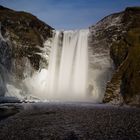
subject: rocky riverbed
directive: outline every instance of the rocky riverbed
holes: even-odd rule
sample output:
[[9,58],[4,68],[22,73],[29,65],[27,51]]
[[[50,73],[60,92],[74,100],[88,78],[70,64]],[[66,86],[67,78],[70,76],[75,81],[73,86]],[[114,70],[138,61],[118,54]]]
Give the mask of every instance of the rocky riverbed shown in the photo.
[[[140,109],[138,108],[113,106],[105,105],[97,105],[90,103],[23,103],[19,104],[8,104],[9,109],[11,106],[15,115],[5,118],[0,121],[0,140],[136,140],[140,139]],[[2,109],[3,108],[8,105],[4,105],[0,105]],[[18,107],[18,112],[17,110]]]

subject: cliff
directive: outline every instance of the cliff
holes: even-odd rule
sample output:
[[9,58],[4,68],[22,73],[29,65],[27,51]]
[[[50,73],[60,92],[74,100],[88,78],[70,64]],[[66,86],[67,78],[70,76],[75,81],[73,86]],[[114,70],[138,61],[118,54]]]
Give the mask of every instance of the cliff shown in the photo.
[[123,103],[133,105],[139,105],[140,103],[140,85],[139,87],[140,81],[140,7],[130,7],[125,9],[125,11],[108,16],[103,19],[94,26],[90,27],[91,32],[92,36],[92,40],[98,40],[99,43],[104,42],[104,47],[106,47],[110,49],[110,55],[114,63],[115,69],[114,73],[110,82],[108,82],[105,95],[103,101],[104,103],[123,104]]
[[23,76],[23,71],[26,66],[26,62],[28,59],[33,69],[39,69],[39,65],[41,57],[38,54],[43,46],[44,41],[48,39],[48,38],[52,36],[52,32],[53,28],[48,25],[29,13],[23,12],[19,12],[0,6],[0,17],[1,35],[2,39],[3,37],[3,42],[5,42],[7,47],[2,48],[4,47],[1,45],[0,53],[1,61],[5,56],[1,55],[7,50],[8,54],[7,52],[5,63],[8,63],[8,65],[6,64],[3,66],[7,67],[10,72],[16,73],[17,77],[22,78]]

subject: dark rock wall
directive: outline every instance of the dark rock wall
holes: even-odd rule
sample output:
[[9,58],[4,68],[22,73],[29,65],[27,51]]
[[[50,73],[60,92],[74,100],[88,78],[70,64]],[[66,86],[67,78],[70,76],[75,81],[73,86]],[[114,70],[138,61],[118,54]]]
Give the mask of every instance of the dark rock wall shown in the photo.
[[138,7],[130,7],[125,9],[125,11],[111,15],[106,17],[100,21],[94,26],[91,26],[90,29],[91,34],[90,37],[91,43],[89,44],[94,46],[95,41],[97,43],[98,49],[103,47],[107,49],[109,48],[110,50],[110,55],[114,63],[115,70],[113,75],[111,81],[107,83],[106,92],[103,101],[103,102],[108,103],[118,104],[127,103],[125,104],[139,105],[140,103],[140,85],[140,54],[139,50],[140,46],[140,8]]
[[[27,58],[29,59],[31,64],[35,70],[38,70],[39,68],[39,63],[41,58],[42,57],[36,53],[38,53],[42,50],[38,49],[42,47],[45,40],[52,36],[52,32],[53,28],[41,21],[36,17],[28,13],[24,12],[19,12],[0,6],[0,17],[1,33],[3,37],[7,41],[9,45],[10,53],[12,53],[12,60],[13,62],[16,61],[13,69],[16,74],[19,78],[22,78],[23,74],[22,75],[25,65],[25,59],[23,58]],[[2,47],[4,47],[3,44],[0,50],[0,51],[4,51]],[[8,63],[6,60],[5,63]],[[7,67],[9,64],[5,66]]]
[[104,99],[104,102],[110,102],[119,104],[124,103],[134,105],[139,105],[140,103],[140,73],[139,75],[140,67],[140,8],[136,7],[132,7],[134,8],[126,8],[126,10],[120,14],[122,15],[121,19],[121,24],[120,29],[123,33],[116,34],[116,40],[112,41],[111,45],[110,46],[110,54],[113,60],[116,67],[116,70],[112,78],[111,82],[109,82],[107,87],[106,92]]

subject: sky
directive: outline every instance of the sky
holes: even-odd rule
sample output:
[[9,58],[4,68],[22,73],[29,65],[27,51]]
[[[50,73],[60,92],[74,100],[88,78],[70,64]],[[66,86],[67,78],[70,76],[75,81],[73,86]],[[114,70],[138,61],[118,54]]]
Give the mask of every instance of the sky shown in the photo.
[[24,11],[29,12],[33,14],[43,21],[50,25],[51,26],[56,29],[62,29],[66,30],[71,29],[76,29],[87,28],[90,26],[95,24],[104,17],[110,14],[122,11],[127,7],[134,6],[140,6],[140,0],[0,0],[0,5],[19,11]]

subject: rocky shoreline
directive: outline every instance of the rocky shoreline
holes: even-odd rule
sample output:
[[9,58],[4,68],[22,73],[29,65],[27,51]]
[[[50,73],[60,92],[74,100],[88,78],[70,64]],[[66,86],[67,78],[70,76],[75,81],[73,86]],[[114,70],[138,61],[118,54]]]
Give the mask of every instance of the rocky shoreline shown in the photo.
[[19,112],[19,109],[17,105],[11,104],[1,104],[0,107],[0,121],[1,121],[9,117],[14,115]]
[[84,139],[93,140],[125,140],[123,139],[132,140],[136,140],[140,139],[140,110],[139,108],[125,107],[105,105],[101,104],[83,103],[51,103],[27,103],[17,104],[18,108],[23,108],[15,115],[1,121],[0,124],[0,140],[28,140],[32,139],[36,140],[40,139],[45,140],[55,140],[53,139],[62,140],[86,140]]

